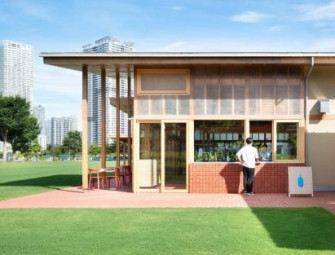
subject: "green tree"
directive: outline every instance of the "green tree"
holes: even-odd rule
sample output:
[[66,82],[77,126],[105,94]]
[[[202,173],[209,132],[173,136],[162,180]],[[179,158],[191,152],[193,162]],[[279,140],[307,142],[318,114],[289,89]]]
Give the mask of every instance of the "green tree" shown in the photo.
[[49,149],[50,153],[53,157],[54,158],[59,158],[59,157],[63,152],[63,147],[60,145],[53,145],[55,146],[51,146]]
[[63,141],[63,146],[62,146],[64,153],[67,153],[73,157],[78,153],[80,153],[82,148],[81,147],[82,143],[81,140],[81,136],[79,131],[69,131],[66,135]]
[[101,146],[97,144],[93,144],[89,146],[89,154],[95,157],[99,155],[101,152]]
[[116,144],[114,140],[112,143],[106,146],[106,150],[107,154],[114,154],[116,150]]
[[36,158],[37,159],[41,154],[41,149],[42,149],[37,140],[36,138],[31,144],[27,153],[26,152],[26,156],[32,156]]
[[[40,133],[40,129],[38,125],[37,120],[30,112],[30,103],[25,99],[17,96],[15,97],[0,96],[0,137],[4,144],[9,143],[12,145],[13,152],[20,151],[24,153],[28,151],[32,141],[37,138],[38,134]],[[6,146],[4,146],[3,161],[4,163],[6,160]]]

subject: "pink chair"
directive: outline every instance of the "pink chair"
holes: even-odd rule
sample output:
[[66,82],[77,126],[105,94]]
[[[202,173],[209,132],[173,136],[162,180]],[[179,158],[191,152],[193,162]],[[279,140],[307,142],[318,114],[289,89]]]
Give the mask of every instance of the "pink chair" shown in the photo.
[[100,183],[105,189],[106,179],[106,172],[104,169],[96,168],[90,168],[89,170],[88,168],[89,175],[89,179],[88,190],[93,189],[94,189],[94,184],[97,183],[97,188],[100,189]]
[[[128,183],[131,184],[132,182],[132,171],[131,166],[127,165],[126,165],[124,166],[123,167],[123,181],[124,185],[127,185]],[[128,181],[127,183],[127,179],[128,177]]]
[[119,188],[122,175],[121,177],[120,174],[120,168],[116,167],[115,166],[113,170],[107,170],[106,172],[106,176],[107,188],[110,188],[111,185],[110,184],[111,180],[114,179],[115,187],[117,189]]

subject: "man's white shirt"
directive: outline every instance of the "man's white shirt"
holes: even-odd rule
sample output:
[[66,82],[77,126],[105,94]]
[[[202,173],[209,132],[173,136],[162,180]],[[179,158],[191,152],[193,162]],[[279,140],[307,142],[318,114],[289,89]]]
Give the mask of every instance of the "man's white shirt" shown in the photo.
[[250,168],[255,168],[256,161],[256,157],[258,159],[259,157],[257,149],[250,144],[248,145],[246,145],[239,150],[236,155],[238,155],[243,161],[243,166]]

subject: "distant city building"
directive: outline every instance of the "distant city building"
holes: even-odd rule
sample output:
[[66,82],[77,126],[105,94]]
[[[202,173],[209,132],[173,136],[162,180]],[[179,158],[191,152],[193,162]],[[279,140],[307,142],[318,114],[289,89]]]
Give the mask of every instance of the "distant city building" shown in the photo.
[[37,119],[38,120],[38,124],[41,130],[40,134],[43,135],[45,134],[45,129],[44,131],[45,123],[45,108],[40,105],[36,107],[33,107],[33,113],[34,115]]
[[6,40],[0,42],[0,95],[9,96],[20,96],[26,99],[30,102],[32,102],[33,74],[33,47],[30,45]]
[[49,145],[62,145],[63,141],[64,138],[69,131],[77,131],[78,129],[78,121],[76,117],[75,116],[71,116],[69,117],[54,117],[50,119],[52,120],[47,120],[45,124],[46,142]]
[[40,133],[38,137],[38,142],[42,149],[46,149],[47,147],[47,139],[45,133],[45,108],[40,105],[36,107],[33,107],[33,113],[36,118],[37,118],[38,124],[40,128]]
[[45,120],[44,127],[46,138],[46,140],[47,146],[51,145],[52,139],[51,124],[51,119],[47,119],[49,120]]
[[38,142],[42,149],[45,149],[43,150],[47,149],[47,140],[46,135],[44,135],[40,134],[39,136],[38,134]]
[[[101,76],[94,74],[88,74],[88,127],[89,131],[88,136],[89,140],[89,144],[101,144]],[[108,36],[96,41],[94,45],[93,44],[83,45],[83,52],[94,52],[98,53],[115,52],[132,52],[134,49],[134,42],[124,42],[112,37]],[[116,133],[116,108],[110,105],[110,98],[116,96],[116,83],[115,78],[106,78],[106,129],[107,139]],[[128,135],[128,115],[121,111],[120,118],[120,135]],[[128,86],[127,79],[121,77],[120,82],[120,97],[127,97],[128,91]]]

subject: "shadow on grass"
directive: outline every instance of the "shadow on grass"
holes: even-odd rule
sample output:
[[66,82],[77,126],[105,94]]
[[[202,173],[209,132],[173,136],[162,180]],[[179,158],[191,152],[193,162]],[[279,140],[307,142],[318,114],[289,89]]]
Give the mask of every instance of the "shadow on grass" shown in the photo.
[[[282,208],[278,209],[274,208],[253,208],[252,211],[266,229],[274,243],[280,248],[284,248],[304,250],[322,250],[335,251],[335,231],[334,233],[335,225],[335,219],[334,215],[322,208]],[[273,217],[269,217],[270,214]]]
[[57,189],[55,190],[61,189],[65,187],[72,186],[77,186],[81,185],[81,175],[50,175],[52,176],[48,176],[36,178],[20,180],[4,183],[0,183],[0,187],[3,186],[18,186],[16,187],[25,186],[30,186],[43,187],[51,189]]

